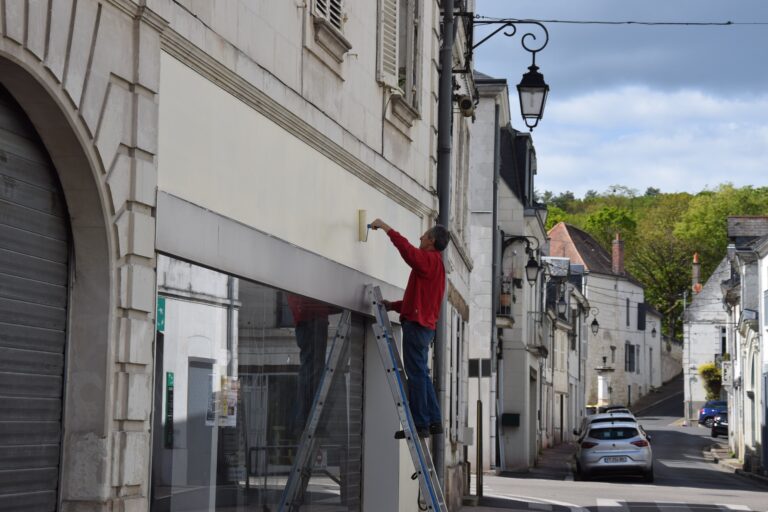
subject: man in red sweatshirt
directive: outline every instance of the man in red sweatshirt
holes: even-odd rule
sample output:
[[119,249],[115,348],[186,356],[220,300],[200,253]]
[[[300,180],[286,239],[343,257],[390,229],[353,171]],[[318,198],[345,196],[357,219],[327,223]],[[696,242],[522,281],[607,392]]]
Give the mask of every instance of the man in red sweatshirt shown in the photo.
[[371,228],[384,230],[405,261],[412,268],[403,299],[395,302],[384,301],[386,308],[400,313],[403,336],[403,354],[405,370],[409,379],[409,400],[411,412],[418,434],[422,437],[426,437],[430,434],[442,434],[443,430],[438,400],[429,373],[428,363],[429,347],[434,337],[445,287],[445,273],[441,252],[447,247],[449,240],[449,233],[443,226],[437,225],[425,232],[420,238],[420,244],[418,248],[409,243],[403,236],[380,219],[376,219],[371,224]]

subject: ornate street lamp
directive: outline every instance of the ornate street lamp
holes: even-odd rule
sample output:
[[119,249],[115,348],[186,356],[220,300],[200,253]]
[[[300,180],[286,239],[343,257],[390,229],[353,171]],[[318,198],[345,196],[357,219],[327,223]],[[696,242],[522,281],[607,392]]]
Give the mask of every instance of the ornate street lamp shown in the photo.
[[655,327],[656,326],[654,326],[651,332],[652,339],[656,337],[657,331]]
[[587,314],[587,318],[591,315],[595,316],[590,325],[590,328],[593,335],[597,335],[599,328],[599,323],[597,319],[597,315],[599,314],[599,309],[595,307],[590,307]]
[[543,43],[533,46],[528,45],[530,41],[537,42],[537,36],[531,32],[525,33],[521,39],[521,44],[524,49],[532,54],[532,64],[528,68],[528,72],[524,74],[521,81],[517,86],[522,118],[531,132],[543,117],[544,110],[549,90],[548,84],[544,81],[544,77],[536,64],[536,54],[545,48],[548,43],[549,37],[547,29],[542,23],[528,20],[506,19],[487,19],[472,13],[461,13],[462,16],[470,16],[474,26],[499,25],[495,30],[470,47],[472,51],[502,30],[505,36],[512,37],[516,34],[518,25],[537,25],[543,32]]
[[539,69],[535,64],[535,53],[533,53],[534,63],[529,67],[529,71],[523,75],[522,80],[517,86],[521,111],[521,114],[527,127],[532,131],[543,117],[544,110],[549,88],[545,81],[543,75],[537,70]]
[[558,315],[563,316],[566,314],[567,308],[567,304],[563,296],[561,296],[557,303],[557,309]]
[[531,253],[529,259],[525,267],[526,277],[529,284],[532,285],[536,283],[540,269],[540,266]]
[[[534,256],[534,252],[538,250],[539,244],[538,240],[534,237],[522,235],[515,235],[507,236],[502,234],[503,239],[502,254],[512,243],[520,241],[525,243],[526,247],[525,251],[529,255],[529,259],[525,267],[526,277],[530,285],[534,285],[537,281],[539,272],[541,268],[540,265]],[[531,248],[531,241],[534,241],[535,247]]]

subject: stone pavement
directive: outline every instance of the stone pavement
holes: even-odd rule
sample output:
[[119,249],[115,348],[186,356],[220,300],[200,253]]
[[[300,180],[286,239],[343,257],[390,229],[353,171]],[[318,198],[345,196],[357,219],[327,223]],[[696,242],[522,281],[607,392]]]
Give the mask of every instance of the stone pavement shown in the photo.
[[[524,473],[503,472],[498,475],[490,474],[484,475],[484,496],[476,501],[470,498],[465,501],[465,506],[460,510],[464,512],[485,512],[503,510],[530,510],[537,507],[535,503],[499,497],[498,494],[507,495],[518,495],[523,491],[526,479],[572,480],[572,462],[576,447],[575,443],[565,443],[541,451],[536,467]],[[557,512],[558,507],[549,505],[547,509]],[[562,507],[565,512],[568,507]]]

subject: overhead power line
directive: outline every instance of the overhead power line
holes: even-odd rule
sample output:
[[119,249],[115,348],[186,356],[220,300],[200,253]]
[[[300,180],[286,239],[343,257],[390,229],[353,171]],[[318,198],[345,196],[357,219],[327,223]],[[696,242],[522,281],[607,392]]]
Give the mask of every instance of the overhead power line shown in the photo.
[[568,24],[599,25],[630,25],[653,26],[736,26],[759,25],[768,25],[768,22],[736,22],[732,21],[712,22],[672,22],[650,21],[633,21],[629,20],[623,21],[597,20],[568,20],[546,19],[521,19],[492,17],[480,15],[475,15],[475,19],[485,21],[520,23],[525,22]]

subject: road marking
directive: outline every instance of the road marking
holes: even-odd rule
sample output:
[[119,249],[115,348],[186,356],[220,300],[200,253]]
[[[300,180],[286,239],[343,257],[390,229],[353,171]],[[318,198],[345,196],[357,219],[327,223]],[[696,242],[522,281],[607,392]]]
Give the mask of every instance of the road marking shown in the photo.
[[537,497],[522,496],[506,494],[492,494],[484,493],[484,495],[489,497],[514,500],[528,503],[529,509],[534,510],[552,510],[551,507],[555,506],[567,508],[572,512],[590,512],[587,508],[581,507],[575,504],[571,503]]
[[751,511],[749,507],[744,505],[724,504],[716,504],[716,506],[717,506],[731,510],[747,511],[747,512]]
[[624,508],[624,501],[619,501],[611,499],[597,498],[596,501],[598,509],[602,507],[611,508]]

